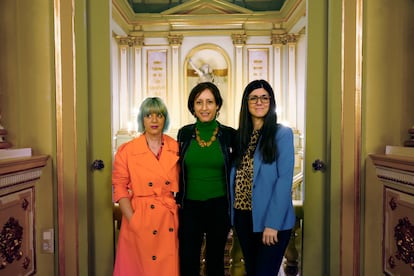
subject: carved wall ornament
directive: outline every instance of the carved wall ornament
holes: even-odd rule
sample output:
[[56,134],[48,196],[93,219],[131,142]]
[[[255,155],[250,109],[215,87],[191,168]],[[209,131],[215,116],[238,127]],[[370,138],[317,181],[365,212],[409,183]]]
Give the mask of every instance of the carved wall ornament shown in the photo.
[[395,210],[397,206],[397,205],[395,197],[392,197],[389,202],[389,207],[390,205],[391,210]]
[[15,218],[10,217],[7,222],[3,226],[3,228],[0,234],[0,259],[1,257],[0,264],[0,269],[4,269],[7,265],[12,263],[13,261],[18,260],[23,256],[23,251],[22,253],[21,249],[23,234],[23,228]]
[[116,36],[116,40],[118,41],[119,45],[124,46],[129,46],[129,38],[124,36]]
[[117,42],[118,40],[119,45],[124,46],[132,47],[135,46],[135,47],[144,45],[144,37],[142,36],[133,36],[129,35],[127,36],[116,36]]
[[[0,265],[0,275],[36,275],[36,253],[35,217],[35,187],[42,173],[42,168],[46,165],[49,158],[47,155],[38,155],[28,158],[17,158],[4,162],[0,162]],[[44,251],[42,246],[40,250],[48,254],[51,251]]]
[[28,269],[30,265],[31,261],[28,257],[25,257],[23,261],[22,267],[25,269]]
[[394,236],[396,244],[397,250],[395,256],[398,260],[402,260],[402,261],[410,266],[413,271],[414,269],[414,227],[409,220],[408,217],[400,218],[398,223],[394,229]]
[[281,44],[285,45],[288,43],[296,43],[298,35],[285,33],[283,34],[273,34],[271,38],[271,43],[274,44]]
[[29,206],[29,201],[28,203],[27,199],[23,199],[22,204],[22,209],[26,211],[28,206]]
[[237,46],[241,46],[245,44],[247,39],[247,35],[245,34],[233,34],[231,35],[233,43],[233,44]]
[[168,38],[169,44],[172,46],[180,46],[182,44],[183,36],[184,35],[169,35]]
[[[212,82],[214,83],[215,81],[213,69],[211,67],[208,63],[205,63],[199,68],[195,65],[191,58],[190,57],[188,62],[191,66],[196,74],[199,78],[198,82]],[[187,76],[194,76],[191,69],[187,71]]]
[[394,187],[390,187],[386,185],[395,185],[388,182],[384,187],[384,210],[383,217],[384,221],[383,240],[383,267],[385,275],[414,275],[414,227],[413,223],[414,217],[414,194],[409,190],[399,190]]
[[129,40],[129,44],[127,44],[131,47],[135,46],[136,47],[144,46],[144,37],[142,36],[130,35],[128,36]]
[[392,256],[390,256],[388,260],[388,265],[389,263],[390,268],[393,268],[391,269],[395,268],[396,264],[395,262],[395,258]]
[[284,44],[282,45],[286,44],[287,40],[286,39],[286,35],[284,34],[273,34],[271,38],[271,43],[274,44]]
[[298,35],[292,34],[288,34],[286,35],[287,43],[296,43],[297,41]]

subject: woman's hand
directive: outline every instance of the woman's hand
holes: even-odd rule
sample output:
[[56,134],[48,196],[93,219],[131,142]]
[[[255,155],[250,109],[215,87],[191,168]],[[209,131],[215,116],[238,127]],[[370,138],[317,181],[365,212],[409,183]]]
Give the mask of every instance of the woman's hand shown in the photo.
[[133,212],[133,208],[132,210],[131,202],[129,198],[121,198],[119,201],[120,210],[124,216],[128,221],[129,223],[131,216],[132,218]]
[[266,245],[271,246],[269,245],[274,245],[278,242],[277,233],[278,235],[278,230],[266,227],[265,228],[263,232],[263,234],[262,241],[264,245]]

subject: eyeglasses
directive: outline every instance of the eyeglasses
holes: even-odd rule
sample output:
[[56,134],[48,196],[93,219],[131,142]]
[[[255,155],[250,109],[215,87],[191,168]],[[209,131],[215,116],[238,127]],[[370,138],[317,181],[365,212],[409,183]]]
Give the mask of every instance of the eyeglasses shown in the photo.
[[251,104],[257,104],[259,99],[260,99],[261,103],[265,104],[269,103],[270,99],[270,96],[266,95],[256,96],[257,95],[249,97],[248,98],[248,102]]

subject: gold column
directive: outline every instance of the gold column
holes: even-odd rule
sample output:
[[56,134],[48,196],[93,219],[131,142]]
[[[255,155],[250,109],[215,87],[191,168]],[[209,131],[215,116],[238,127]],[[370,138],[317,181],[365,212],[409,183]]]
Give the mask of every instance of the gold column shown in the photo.
[[[182,45],[183,35],[179,35],[169,35],[168,40],[171,47],[172,52],[171,57],[171,72],[170,76],[171,84],[171,88],[172,93],[167,93],[172,95],[168,100],[169,105],[175,109],[185,103],[187,99],[182,98],[184,93],[176,93],[182,90],[179,79],[182,79],[183,73],[183,69],[182,71],[183,66],[180,62],[180,46]],[[170,132],[171,131],[179,130],[181,119],[181,113],[180,116],[171,116]],[[179,107],[183,111],[187,111],[184,109]]]
[[[243,51],[247,38],[247,34],[241,33],[243,34],[232,34],[232,38],[235,51],[235,56],[233,64],[234,68],[233,72],[234,76],[233,87],[234,87],[233,91],[237,91],[234,94],[234,103],[241,103],[242,97],[242,92],[244,88],[244,70],[245,66],[243,66]],[[232,123],[236,126],[238,123],[239,113],[239,109],[235,108],[234,111],[234,117],[236,121]]]
[[[142,67],[143,69],[142,60],[142,48],[144,44],[144,37],[142,33],[136,31],[130,32],[129,38],[131,50],[131,57],[129,60],[132,62],[130,66],[132,66],[130,75],[131,79],[129,82],[131,88],[130,91],[130,99],[132,108],[130,111],[131,120],[136,128],[136,118],[139,106],[144,97],[144,93],[142,87],[143,82],[142,77]],[[133,130],[137,130],[134,127]]]
[[273,33],[271,37],[271,42],[273,46],[273,80],[274,80],[273,84],[276,100],[277,105],[279,109],[278,112],[279,119],[283,119],[284,110],[286,110],[286,106],[281,114],[280,109],[283,105],[283,72],[282,68],[283,64],[282,61],[283,47],[286,43],[284,30],[276,30],[277,33]]
[[112,93],[117,94],[118,105],[114,110],[118,113],[114,120],[119,119],[114,124],[119,126],[116,135],[115,149],[120,145],[134,137],[137,131],[137,125],[136,118],[138,106],[142,99],[142,90],[141,86],[142,82],[142,74],[141,70],[142,66],[141,50],[143,43],[143,36],[136,32],[131,32],[131,34],[127,36],[117,36],[119,51],[118,78],[118,85]]
[[297,107],[297,96],[296,81],[297,83],[296,74],[296,47],[297,39],[296,35],[292,34],[288,34],[286,38],[287,38],[288,53],[288,102],[287,110],[288,110],[287,116],[288,115],[287,121],[288,120],[292,127],[297,128],[297,117],[296,113]]

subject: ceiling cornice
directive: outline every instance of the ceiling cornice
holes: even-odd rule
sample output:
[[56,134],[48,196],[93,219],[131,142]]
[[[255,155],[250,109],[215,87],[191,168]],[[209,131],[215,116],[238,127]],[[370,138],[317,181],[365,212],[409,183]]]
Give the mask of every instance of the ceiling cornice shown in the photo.
[[213,0],[201,0],[189,1],[160,13],[155,14],[151,13],[134,13],[131,7],[126,0],[112,0],[113,6],[113,18],[121,27],[127,31],[133,30],[138,31],[166,32],[171,31],[184,31],[188,32],[192,30],[196,31],[203,30],[255,30],[259,28],[263,31],[266,30],[282,29],[289,30],[304,16],[306,16],[306,0],[287,0],[280,11],[275,11],[255,12],[230,3],[229,1]]

